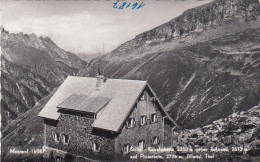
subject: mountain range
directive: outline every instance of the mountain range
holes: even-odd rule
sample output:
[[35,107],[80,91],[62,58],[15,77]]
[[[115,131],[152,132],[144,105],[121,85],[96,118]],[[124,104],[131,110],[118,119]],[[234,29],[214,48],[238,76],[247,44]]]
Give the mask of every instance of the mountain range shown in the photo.
[[96,58],[105,54],[103,53],[95,52],[97,53],[76,53],[77,56],[86,62],[89,62],[95,58]]
[[86,62],[75,55],[60,48],[48,37],[38,37],[34,34],[29,35],[21,33],[17,34],[11,34],[3,28],[1,28],[1,44],[2,50],[1,61],[2,65],[1,72],[2,98],[1,102],[2,114],[2,126],[5,127],[9,121],[14,119],[36,105],[39,100],[50,93],[55,87],[59,86],[68,75],[76,75],[78,71],[86,65]]
[[100,68],[108,78],[121,78],[147,80],[151,85],[170,114],[177,121],[179,125],[188,128],[194,128],[209,124],[213,121],[229,115],[234,112],[248,109],[259,103],[259,96],[260,42],[260,5],[258,0],[216,0],[211,3],[187,10],[181,15],[162,25],[138,35],[133,39],[121,45],[110,53],[92,60],[87,68],[80,70],[79,76],[93,76],[97,73],[96,69]]

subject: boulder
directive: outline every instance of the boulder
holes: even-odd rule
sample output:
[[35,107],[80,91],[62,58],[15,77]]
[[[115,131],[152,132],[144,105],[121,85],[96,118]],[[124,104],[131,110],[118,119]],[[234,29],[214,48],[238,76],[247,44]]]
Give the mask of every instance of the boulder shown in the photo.
[[250,133],[243,133],[242,135],[241,133],[238,137],[238,138],[240,142],[244,142],[250,140],[252,138],[252,134]]
[[218,140],[218,138],[217,137],[213,137],[211,141],[213,142],[217,142]]
[[230,145],[232,142],[232,137],[230,135],[223,138],[223,143],[226,145]]

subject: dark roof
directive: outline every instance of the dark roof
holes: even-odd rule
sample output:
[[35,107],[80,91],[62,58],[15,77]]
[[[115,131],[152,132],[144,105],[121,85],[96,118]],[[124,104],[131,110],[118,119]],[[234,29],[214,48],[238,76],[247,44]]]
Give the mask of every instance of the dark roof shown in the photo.
[[99,96],[97,97],[91,97],[84,102],[75,109],[77,110],[91,112],[96,113],[109,102],[111,98],[101,97],[103,96]]
[[57,106],[58,108],[71,109],[73,107],[75,107],[75,105],[79,105],[85,101],[88,97],[87,95],[77,94],[72,94],[71,96],[67,98],[67,99]]
[[[109,98],[101,96],[97,96],[93,95],[93,94],[89,97],[85,95],[82,95],[74,94],[72,95],[59,105],[57,107],[61,109],[67,109],[80,111],[87,112],[96,113],[104,106],[109,102],[111,98]],[[93,93],[95,93],[94,91]]]

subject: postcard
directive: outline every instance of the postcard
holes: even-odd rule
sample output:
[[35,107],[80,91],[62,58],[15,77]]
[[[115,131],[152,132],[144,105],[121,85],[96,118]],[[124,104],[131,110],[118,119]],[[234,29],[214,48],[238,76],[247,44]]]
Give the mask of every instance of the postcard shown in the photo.
[[64,162],[95,161],[174,161],[178,162],[241,161],[260,162],[260,4],[260,0],[2,0],[1,6],[1,161],[6,162],[21,161],[26,162],[43,161]]

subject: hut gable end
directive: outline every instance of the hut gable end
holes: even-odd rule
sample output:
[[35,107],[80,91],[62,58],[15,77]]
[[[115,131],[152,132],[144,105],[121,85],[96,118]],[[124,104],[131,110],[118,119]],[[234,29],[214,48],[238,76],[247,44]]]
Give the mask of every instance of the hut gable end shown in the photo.
[[[115,141],[115,147],[116,155],[120,155],[122,159],[127,159],[127,157],[132,150],[146,149],[149,147],[153,148],[156,147],[171,147],[171,140],[172,142],[171,134],[172,128],[176,125],[170,120],[172,120],[164,110],[159,100],[148,84],[144,88],[140,93],[140,94],[137,98],[123,124]],[[123,151],[123,155],[119,154]]]
[[[162,113],[162,108],[155,97],[151,91],[148,86],[146,86],[143,91],[142,91],[133,105],[134,105],[130,111],[129,115],[127,116],[125,121],[122,127],[128,128],[142,126],[149,125],[147,124],[152,124],[158,122],[158,119],[166,115]],[[133,125],[134,122],[134,127]]]

